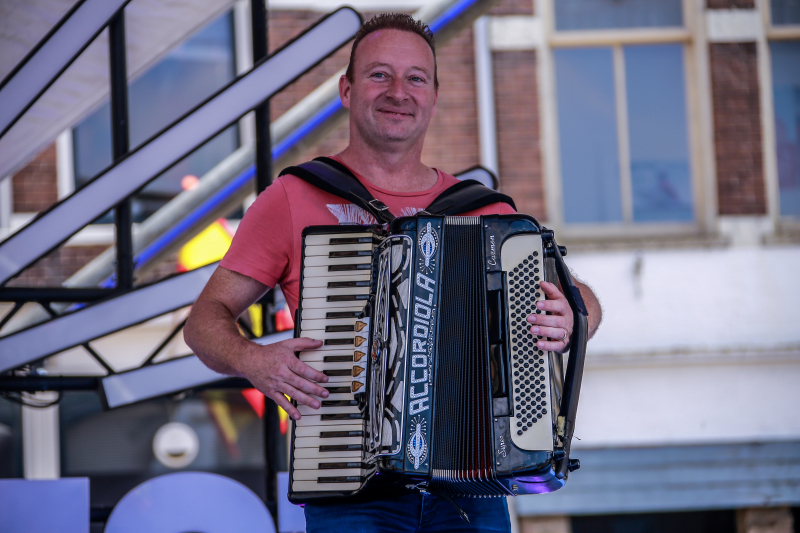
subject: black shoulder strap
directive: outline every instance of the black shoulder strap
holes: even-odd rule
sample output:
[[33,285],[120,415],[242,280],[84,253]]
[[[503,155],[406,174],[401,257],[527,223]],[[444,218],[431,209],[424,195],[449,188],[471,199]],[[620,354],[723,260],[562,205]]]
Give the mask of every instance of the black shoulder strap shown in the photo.
[[298,177],[324,191],[349,201],[368,211],[381,223],[388,223],[396,218],[381,201],[375,199],[348,168],[340,163],[330,158],[320,157],[310,161],[284,169],[278,176],[290,174]]
[[494,203],[506,203],[516,210],[513,199],[486,186],[475,180],[464,180],[450,187],[440,194],[426,209],[429,214],[450,216],[473,211]]
[[[320,157],[311,161],[284,169],[278,176],[290,174],[298,177],[322,190],[351,202],[367,210],[381,223],[388,223],[396,218],[382,202],[374,198],[346,166],[330,158]],[[443,191],[425,210],[429,214],[450,216],[475,210],[491,204],[500,202],[509,204],[516,210],[514,202],[510,197],[483,185],[475,180],[463,180]]]

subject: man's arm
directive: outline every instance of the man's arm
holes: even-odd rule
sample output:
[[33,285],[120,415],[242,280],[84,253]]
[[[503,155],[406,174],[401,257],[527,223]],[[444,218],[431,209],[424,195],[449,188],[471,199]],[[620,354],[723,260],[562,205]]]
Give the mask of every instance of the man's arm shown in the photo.
[[311,381],[322,383],[329,381],[327,376],[302,362],[296,357],[294,352],[321,347],[321,341],[304,338],[292,339],[265,346],[254,343],[242,336],[236,324],[238,317],[251,305],[267,292],[270,288],[260,282],[222,267],[218,267],[193,306],[184,331],[184,339],[204,364],[213,370],[225,374],[247,378],[255,387],[278,404],[295,420],[300,418],[300,413],[284,395],[288,395],[300,403],[316,408],[320,407],[320,399],[328,396],[327,390]]

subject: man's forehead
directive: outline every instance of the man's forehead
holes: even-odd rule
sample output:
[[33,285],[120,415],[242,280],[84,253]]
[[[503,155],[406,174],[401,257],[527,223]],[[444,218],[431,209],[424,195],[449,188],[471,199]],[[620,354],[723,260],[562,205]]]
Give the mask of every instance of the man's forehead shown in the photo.
[[[432,66],[435,60],[431,49],[426,40],[421,36],[413,32],[396,29],[383,29],[372,32],[365,36],[359,44],[356,50],[356,58],[364,52],[368,55],[372,56],[372,52],[378,52],[390,47],[393,48],[414,49],[421,57],[424,62],[420,64],[420,68],[427,69],[424,65],[425,60],[429,60]],[[370,57],[369,64],[381,62],[379,57]]]

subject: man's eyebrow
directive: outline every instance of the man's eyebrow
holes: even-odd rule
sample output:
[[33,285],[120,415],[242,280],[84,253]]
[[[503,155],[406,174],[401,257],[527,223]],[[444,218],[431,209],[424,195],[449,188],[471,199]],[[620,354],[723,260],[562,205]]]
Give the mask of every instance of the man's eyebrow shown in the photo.
[[[377,67],[386,67],[394,71],[394,67],[390,64],[382,62],[374,62],[366,65],[366,70],[370,70]],[[430,72],[426,68],[419,66],[412,66],[409,70],[417,70],[422,72],[426,74],[426,75],[430,75]]]

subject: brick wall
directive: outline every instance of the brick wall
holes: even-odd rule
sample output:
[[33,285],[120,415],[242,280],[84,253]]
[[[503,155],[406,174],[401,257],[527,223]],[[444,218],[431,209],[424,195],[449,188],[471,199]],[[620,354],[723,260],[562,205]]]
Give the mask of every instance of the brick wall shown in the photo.
[[757,215],[766,213],[766,194],[764,181],[756,47],[755,43],[718,43],[710,45],[710,52],[716,161],[719,211],[720,215]]
[[707,0],[707,9],[751,9],[755,8],[755,0]]
[[504,0],[496,3],[490,10],[488,14],[492,16],[523,15],[534,15],[534,0]]
[[38,212],[47,208],[58,200],[56,164],[56,147],[52,143],[12,177],[12,183],[13,211],[19,213]]
[[106,246],[86,246],[74,247],[70,246],[57,249],[43,257],[15,278],[7,283],[8,286],[40,287],[60,285],[65,280],[106,249]]
[[544,195],[542,171],[536,67],[536,55],[534,51],[514,51],[510,52],[494,52],[493,57],[494,68],[498,154],[502,192],[513,197],[519,211],[534,216],[541,221],[547,218]]

